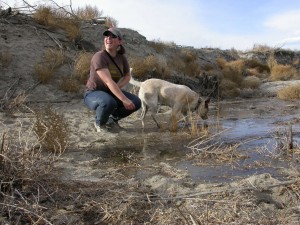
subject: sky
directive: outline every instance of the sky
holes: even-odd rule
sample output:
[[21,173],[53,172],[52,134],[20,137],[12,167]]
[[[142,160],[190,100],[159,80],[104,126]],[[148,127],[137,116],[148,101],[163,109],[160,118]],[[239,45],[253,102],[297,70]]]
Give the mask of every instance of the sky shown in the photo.
[[[264,45],[274,48],[281,48],[293,50],[300,50],[300,0],[54,0],[59,6],[67,6],[72,5],[73,10],[79,7],[92,6],[96,6],[103,16],[110,16],[118,21],[118,27],[123,28],[129,28],[138,32],[150,41],[174,42],[178,45],[189,46],[196,48],[219,48],[223,50],[230,49],[240,50],[244,51],[253,49],[255,45]],[[5,8],[8,6],[15,7],[23,5],[23,0],[0,0],[0,6]],[[25,0],[32,5],[42,4],[48,1]]]

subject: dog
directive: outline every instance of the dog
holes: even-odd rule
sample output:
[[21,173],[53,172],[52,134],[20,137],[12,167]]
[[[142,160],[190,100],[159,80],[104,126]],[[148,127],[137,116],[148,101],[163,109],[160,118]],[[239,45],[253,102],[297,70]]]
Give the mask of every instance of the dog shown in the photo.
[[[157,112],[159,103],[171,107],[171,115],[170,119],[168,123],[168,127],[171,128],[175,120],[177,123],[177,116],[180,112],[186,117],[189,111],[196,111],[200,117],[204,120],[208,119],[208,114],[210,98],[202,99],[199,94],[192,90],[188,87],[184,85],[175,84],[164,80],[153,78],[140,82],[132,78],[132,74],[129,83],[135,86],[140,87],[138,96],[141,100],[142,104],[142,110],[141,117],[143,129],[145,126],[145,115],[150,108],[152,118],[156,124],[158,128],[161,128],[160,124],[157,121],[155,116]],[[130,70],[132,71],[132,67]]]

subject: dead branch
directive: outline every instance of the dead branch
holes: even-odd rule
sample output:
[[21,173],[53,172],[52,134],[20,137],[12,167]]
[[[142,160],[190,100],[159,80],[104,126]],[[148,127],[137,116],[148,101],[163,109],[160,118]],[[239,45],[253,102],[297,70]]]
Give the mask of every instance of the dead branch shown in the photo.
[[[261,189],[261,188],[253,186],[247,186],[249,187],[235,188],[220,189],[218,190],[206,191],[202,192],[194,193],[189,194],[175,197],[159,198],[155,199],[155,198],[151,200],[168,200],[181,199],[194,198],[200,196],[206,195],[215,194],[226,192],[226,193],[230,192],[250,190],[256,190]],[[264,190],[267,190],[275,187],[289,185],[294,183],[298,181],[296,180],[292,180],[288,181],[282,182],[276,184],[270,185],[263,187]]]
[[46,224],[53,225],[52,223],[43,217],[34,212],[31,211],[23,207],[22,207],[15,205],[3,203],[0,203],[0,205],[2,205],[6,207],[10,207],[18,209],[24,211],[26,213],[31,214],[37,217],[45,222]]
[[45,33],[57,44],[60,49],[63,49],[63,45],[55,38],[51,36],[48,32]]

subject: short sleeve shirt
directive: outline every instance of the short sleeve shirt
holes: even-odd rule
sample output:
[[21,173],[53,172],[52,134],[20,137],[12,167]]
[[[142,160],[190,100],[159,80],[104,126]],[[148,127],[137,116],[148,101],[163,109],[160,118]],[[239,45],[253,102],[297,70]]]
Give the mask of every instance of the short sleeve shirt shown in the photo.
[[89,90],[99,90],[108,91],[108,88],[98,75],[96,71],[100,69],[105,69],[106,67],[109,71],[113,80],[117,83],[122,77],[123,75],[128,73],[130,69],[129,66],[127,59],[124,55],[118,54],[113,58],[116,63],[119,67],[123,73],[122,75],[119,70],[104,50],[103,50],[94,54],[94,55],[91,60],[90,71],[90,75],[87,82],[86,87]]

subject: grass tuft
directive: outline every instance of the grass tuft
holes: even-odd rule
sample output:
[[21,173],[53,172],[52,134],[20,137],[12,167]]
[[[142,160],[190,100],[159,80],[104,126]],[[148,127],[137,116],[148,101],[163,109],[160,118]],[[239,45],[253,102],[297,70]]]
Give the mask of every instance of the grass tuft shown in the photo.
[[71,78],[62,78],[59,86],[60,89],[66,92],[75,93],[79,93],[80,89],[81,89],[81,85],[79,81],[77,79]]
[[78,77],[78,80],[83,84],[85,84],[89,75],[90,66],[91,62],[92,54],[87,52],[80,52],[75,60],[74,70],[75,70],[76,77]]
[[289,86],[282,89],[278,91],[277,95],[279,99],[288,100],[295,100],[300,99],[300,85],[291,85],[293,86]]
[[79,19],[85,20],[89,20],[97,18],[102,16],[103,12],[101,11],[95,6],[86,5],[85,7],[78,7],[74,12],[76,16],[78,16]]
[[70,132],[68,124],[64,117],[53,110],[53,107],[48,106],[43,110],[36,110],[34,111],[36,119],[33,129],[37,137],[40,144],[41,144],[42,148],[55,153],[63,153],[66,149],[68,147],[69,141]]
[[43,84],[47,84],[52,80],[54,76],[54,72],[55,72],[52,67],[48,66],[50,65],[46,63],[37,63],[34,68],[36,77],[37,77],[38,81],[42,83]]

